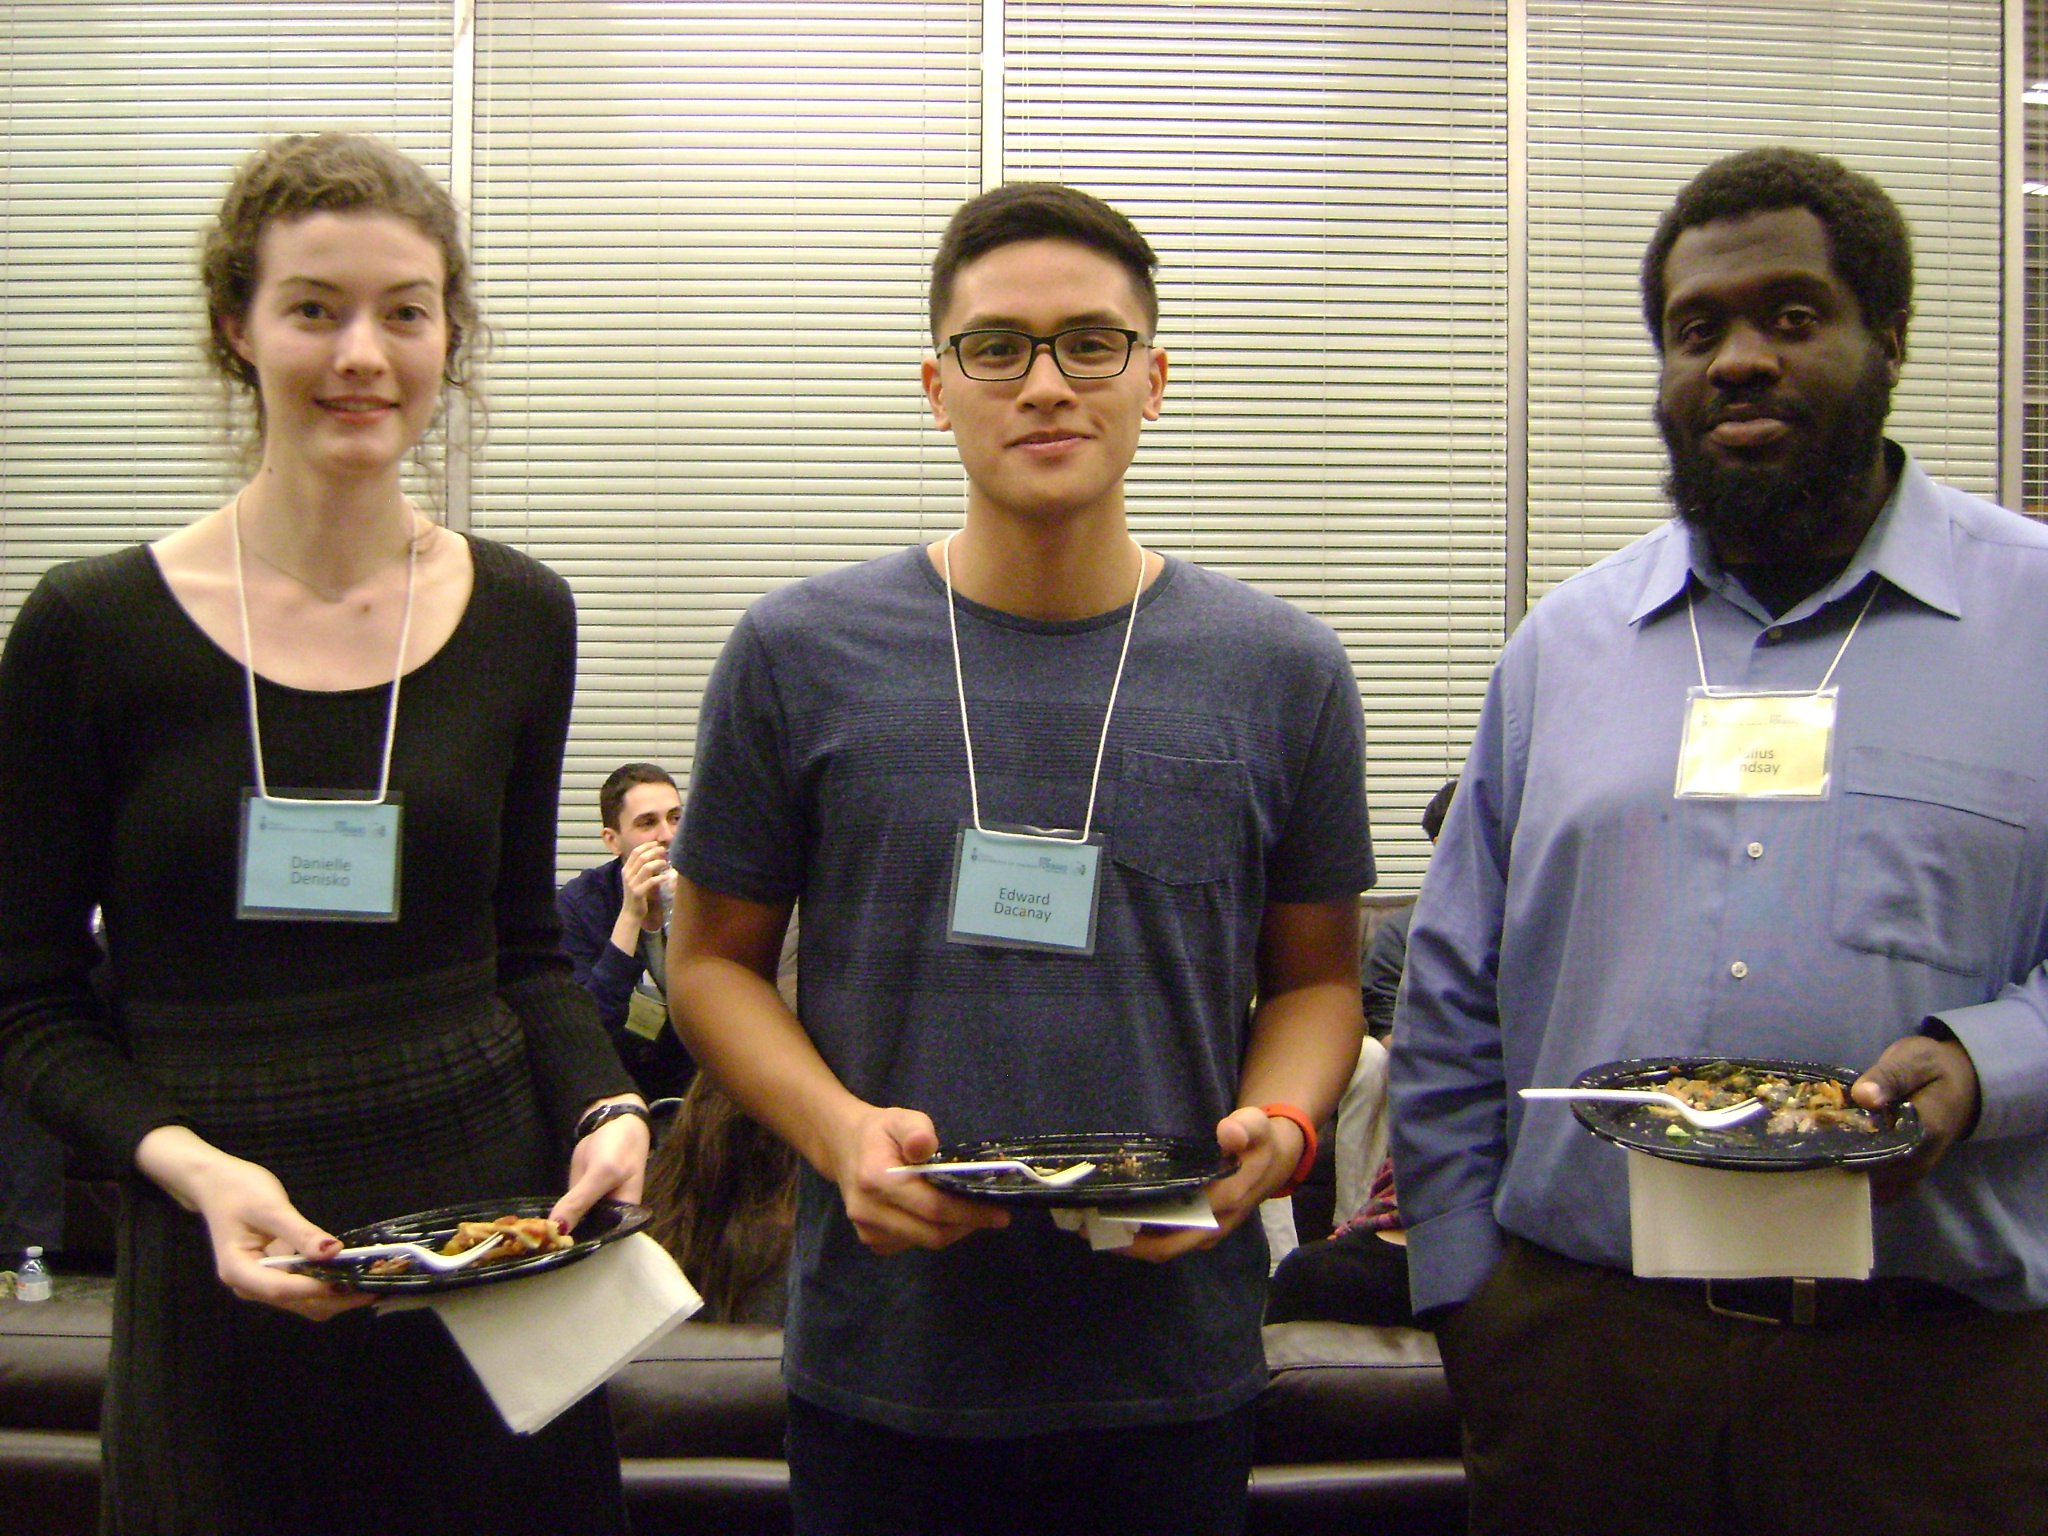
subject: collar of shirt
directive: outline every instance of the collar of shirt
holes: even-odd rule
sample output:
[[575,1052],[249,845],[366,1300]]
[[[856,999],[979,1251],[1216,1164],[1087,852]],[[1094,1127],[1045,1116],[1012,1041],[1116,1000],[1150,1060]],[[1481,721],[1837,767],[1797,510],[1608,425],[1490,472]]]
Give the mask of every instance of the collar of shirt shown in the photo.
[[1837,578],[1774,621],[1740,583],[1723,570],[1704,539],[1675,518],[1658,530],[1630,621],[1636,625],[1679,604],[1691,582],[1747,612],[1762,625],[1795,623],[1856,590],[1871,572],[1932,609],[1959,619],[1963,609],[1954,562],[1952,515],[1942,506],[1936,487],[1910,453],[1904,463],[1893,492],[1848,566]]

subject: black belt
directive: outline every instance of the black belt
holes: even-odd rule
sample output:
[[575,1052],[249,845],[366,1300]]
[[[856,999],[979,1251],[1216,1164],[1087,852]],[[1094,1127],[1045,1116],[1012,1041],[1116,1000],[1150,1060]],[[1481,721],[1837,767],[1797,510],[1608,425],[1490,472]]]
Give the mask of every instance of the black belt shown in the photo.
[[1938,1283],[1910,1277],[1883,1277],[1870,1280],[1810,1279],[1677,1280],[1662,1283],[1701,1301],[1710,1312],[1737,1320],[1772,1325],[1831,1327],[1873,1321],[1927,1320],[1969,1317],[1987,1310],[1963,1294]]

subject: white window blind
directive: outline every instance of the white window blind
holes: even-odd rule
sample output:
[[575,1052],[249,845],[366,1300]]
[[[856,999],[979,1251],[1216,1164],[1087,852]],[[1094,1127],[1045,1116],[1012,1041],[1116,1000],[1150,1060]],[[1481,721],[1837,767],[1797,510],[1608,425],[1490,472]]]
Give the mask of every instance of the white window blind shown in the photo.
[[237,164],[266,137],[304,129],[349,128],[379,132],[441,171],[446,165],[450,115],[449,8],[439,5],[302,0],[105,4],[71,0],[13,0],[0,6],[0,638],[35,581],[51,563],[157,537],[213,508],[232,484],[221,429],[220,395],[201,353],[205,325],[197,272],[198,239]]
[[[687,772],[702,679],[738,612],[768,586],[934,534],[957,521],[961,480],[950,440],[930,429],[916,384],[927,261],[947,215],[990,179],[1069,179],[1131,211],[1165,258],[1163,340],[1174,362],[1165,418],[1147,433],[1132,485],[1140,536],[1284,595],[1334,623],[1352,653],[1367,706],[1384,891],[1413,889],[1424,855],[1414,817],[1462,752],[1500,632],[1523,508],[1508,506],[1508,277],[1527,234],[1530,588],[1537,592],[1661,518],[1662,451],[1648,417],[1655,365],[1637,315],[1636,262],[1657,215],[1689,175],[1721,151],[1775,138],[1837,153],[1887,184],[1914,221],[1921,285],[1894,431],[1944,477],[1988,491],[1996,459],[2000,5],[1994,0],[1736,4],[1474,0],[1370,7],[1331,0],[1108,4],[894,0],[753,4],[477,0],[465,47],[442,0],[0,0],[0,633],[47,564],[159,534],[207,509],[230,485],[201,353],[195,240],[233,165],[266,135],[324,126],[376,130],[470,189],[484,307],[504,338],[487,376],[493,434],[449,497],[477,531],[526,547],[571,578],[583,608],[583,674],[565,794],[563,873],[596,859],[594,786],[617,761],[651,756]],[[1526,34],[1529,225],[1509,228],[1508,73],[1514,26]],[[985,17],[1003,99],[980,99]]]
[[1428,850],[1417,821],[1427,799],[1461,764],[1502,631],[1505,511],[1506,29],[1499,4],[1086,4],[1013,0],[1007,10],[1004,137],[1007,179],[1066,180],[1101,195],[1131,215],[1162,257],[1160,341],[1171,363],[1164,418],[1148,428],[1130,483],[1139,536],[1285,597],[1335,626],[1353,658],[1367,714],[1369,785],[1383,892],[1414,892]]
[[491,433],[476,472],[471,528],[522,547],[569,578],[579,599],[581,662],[562,813],[562,872],[602,859],[595,790],[612,767],[629,760],[658,760],[686,784],[702,685],[735,620],[757,595],[802,576],[905,546],[957,522],[962,491],[951,440],[929,430],[918,380],[928,259],[954,206],[979,189],[979,17],[973,5],[926,3],[788,4],[484,3],[477,5],[473,240],[491,317],[504,336],[490,372]]
[[1685,182],[1723,152],[1780,142],[1833,155],[1879,181],[1902,207],[1913,230],[1917,289],[1905,368],[1888,429],[1939,478],[1989,496],[1997,479],[2002,7],[1997,0],[1840,4],[1769,0],[1701,6],[1689,0],[1588,4],[1529,0],[1529,570],[1531,598],[1662,520],[1665,454],[1651,418],[1657,366],[1640,311],[1638,264],[1658,218]]
[[2048,519],[2048,0],[2025,0],[2023,98],[2023,240],[2025,249],[2023,283],[2023,389],[2022,410],[2024,510],[2031,516]]

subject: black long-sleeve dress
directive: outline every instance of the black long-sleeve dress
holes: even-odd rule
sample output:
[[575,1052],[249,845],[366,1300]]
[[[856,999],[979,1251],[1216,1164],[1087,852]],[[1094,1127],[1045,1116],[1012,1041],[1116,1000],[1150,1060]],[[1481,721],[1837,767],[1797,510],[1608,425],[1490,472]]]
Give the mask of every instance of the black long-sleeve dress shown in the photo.
[[[448,643],[404,679],[391,778],[405,809],[398,922],[244,921],[236,917],[241,797],[253,778],[243,670],[184,613],[147,550],[133,549],[53,569],[24,604],[0,661],[0,1068],[37,1116],[109,1168],[131,1171],[136,1144],[151,1128],[177,1123],[276,1172],[300,1210],[330,1231],[440,1204],[561,1189],[574,1115],[591,1100],[631,1087],[558,949],[553,893],[556,800],[574,675],[574,603],[560,578],[510,548],[473,538],[474,592]],[[105,1413],[107,1529],[122,1532],[266,1532],[354,1512],[402,1529],[407,1511],[475,1509],[483,1490],[531,1489],[546,1500],[550,1530],[622,1530],[617,1460],[601,1393],[531,1439],[509,1435],[436,1320],[357,1312],[320,1326],[234,1297],[217,1281],[204,1226],[140,1177],[127,1178],[121,1219],[114,1347]],[[266,765],[273,792],[375,788],[388,688],[311,692],[258,681]],[[89,912],[103,907],[115,1002],[112,1018],[93,1002]]]

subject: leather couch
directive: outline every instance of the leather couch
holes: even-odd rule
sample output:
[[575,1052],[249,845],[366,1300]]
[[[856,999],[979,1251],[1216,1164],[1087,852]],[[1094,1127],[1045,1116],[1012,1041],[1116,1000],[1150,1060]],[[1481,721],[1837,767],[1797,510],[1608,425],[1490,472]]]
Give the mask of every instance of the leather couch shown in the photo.
[[[1272,1536],[1435,1536],[1463,1530],[1463,1481],[1456,1423],[1432,1338],[1420,1332],[1326,1323],[1269,1325],[1264,1338],[1273,1380],[1260,1402],[1250,1530]],[[610,1386],[627,1490],[638,1536],[707,1532],[730,1536],[789,1531],[783,1460],[779,1330],[770,1327],[688,1323],[645,1350]],[[39,1305],[0,1300],[0,1510],[13,1536],[89,1536],[96,1525],[99,1399],[106,1361],[109,1311],[106,1301],[59,1298]]]

